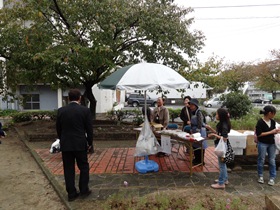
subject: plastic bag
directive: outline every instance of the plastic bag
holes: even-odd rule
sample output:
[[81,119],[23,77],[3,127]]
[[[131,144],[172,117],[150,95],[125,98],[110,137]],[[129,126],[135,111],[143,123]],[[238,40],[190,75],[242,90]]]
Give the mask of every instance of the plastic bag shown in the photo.
[[52,143],[50,150],[50,153],[59,153],[60,151],[60,140],[58,139],[56,139],[56,141]]
[[155,153],[161,152],[161,147],[158,142],[154,134],[151,129],[149,122],[148,121],[146,117],[144,124],[144,125],[139,135],[136,145],[135,153],[134,156],[143,156],[153,154],[157,154]]
[[276,134],[275,137],[275,144],[277,149],[280,150],[280,134]]
[[226,152],[226,148],[225,143],[223,139],[224,138],[220,138],[219,142],[214,151],[214,152],[217,156],[218,157],[225,157]]

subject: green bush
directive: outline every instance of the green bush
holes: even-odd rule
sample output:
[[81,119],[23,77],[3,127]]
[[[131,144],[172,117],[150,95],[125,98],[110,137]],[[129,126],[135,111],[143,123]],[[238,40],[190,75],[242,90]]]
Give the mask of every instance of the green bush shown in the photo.
[[143,123],[144,121],[143,114],[142,116],[142,111],[138,110],[139,109],[129,110],[117,110],[111,109],[113,110],[107,111],[106,116],[109,120],[113,120],[118,122],[119,123],[125,120],[125,119],[133,117],[132,121],[133,121],[134,124],[139,125]]
[[16,113],[18,113],[18,111],[17,110],[7,109],[5,110],[0,110],[0,117],[4,117],[11,116]]
[[236,119],[231,119],[232,129],[237,130],[255,130],[255,127],[258,120],[261,116],[260,114],[259,116],[259,110],[255,109],[251,111],[251,112],[244,116],[240,118]]
[[180,116],[181,109],[180,108],[176,109],[168,108],[169,112],[169,118],[173,123],[174,121],[174,119]]
[[[255,130],[255,128],[257,121],[264,115],[259,114],[261,108],[255,108],[250,111],[250,112],[238,119],[233,119],[231,118],[232,129],[237,130]],[[280,123],[280,111],[278,112],[277,112],[274,118],[275,121],[279,123]],[[216,121],[215,121],[207,123],[214,129],[217,123]]]
[[17,123],[19,122],[23,122],[30,121],[32,119],[32,115],[28,112],[20,112],[18,113],[13,115],[13,121]]
[[252,105],[250,100],[248,96],[239,92],[232,92],[222,96],[222,100],[224,101],[223,105],[227,108],[231,116],[231,118],[236,119],[241,118],[249,113],[252,109]]
[[17,123],[20,122],[24,122],[34,120],[39,120],[48,119],[55,120],[57,115],[57,111],[28,111],[24,112],[21,112],[15,113],[12,115],[13,121]]
[[276,100],[272,100],[272,104],[280,104],[280,100],[278,99],[274,99]]

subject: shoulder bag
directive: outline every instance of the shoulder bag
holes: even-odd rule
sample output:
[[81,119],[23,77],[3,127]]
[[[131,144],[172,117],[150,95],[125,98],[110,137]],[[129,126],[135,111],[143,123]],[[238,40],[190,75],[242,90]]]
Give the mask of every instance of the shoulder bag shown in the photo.
[[227,142],[227,148],[225,156],[223,162],[229,164],[227,163],[231,163],[234,162],[235,154],[235,152],[234,152],[230,143],[228,139]]

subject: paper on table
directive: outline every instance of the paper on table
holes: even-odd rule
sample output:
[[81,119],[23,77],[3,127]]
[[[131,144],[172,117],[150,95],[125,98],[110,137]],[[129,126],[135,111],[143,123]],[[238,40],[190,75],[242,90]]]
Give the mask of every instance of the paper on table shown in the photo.
[[199,133],[195,133],[190,136],[190,137],[196,140],[196,141],[200,141],[205,139],[204,138],[200,136],[202,135]]
[[166,135],[161,135],[161,144],[162,152],[163,152],[167,154],[171,154],[171,146],[172,148],[171,143],[171,137]]

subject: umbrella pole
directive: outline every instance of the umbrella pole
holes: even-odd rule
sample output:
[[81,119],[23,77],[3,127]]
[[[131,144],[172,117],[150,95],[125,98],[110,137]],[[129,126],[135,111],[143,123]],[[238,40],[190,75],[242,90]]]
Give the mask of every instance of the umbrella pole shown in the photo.
[[[144,110],[145,108],[144,112],[145,116],[144,117],[144,123],[147,117],[147,109],[146,94],[147,90],[145,90],[144,93]],[[147,154],[145,157],[145,163],[148,164],[148,163],[149,158]]]
[[145,157],[145,163],[148,164],[149,158],[147,154]]
[[145,116],[144,117],[144,122],[146,120],[147,116],[147,108],[146,95],[146,89],[144,92],[144,110],[145,108],[144,112]]

